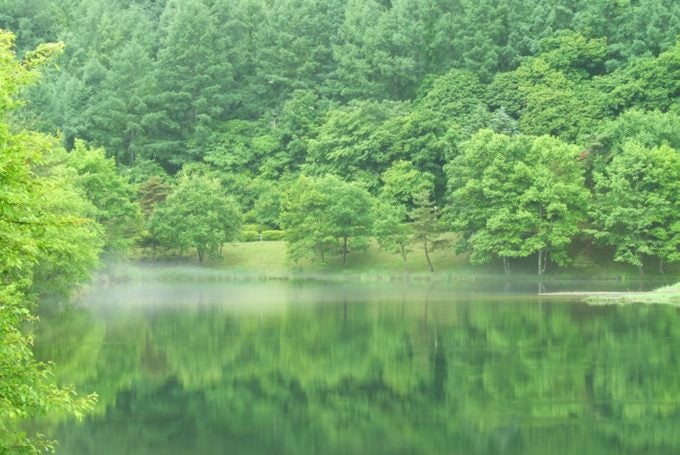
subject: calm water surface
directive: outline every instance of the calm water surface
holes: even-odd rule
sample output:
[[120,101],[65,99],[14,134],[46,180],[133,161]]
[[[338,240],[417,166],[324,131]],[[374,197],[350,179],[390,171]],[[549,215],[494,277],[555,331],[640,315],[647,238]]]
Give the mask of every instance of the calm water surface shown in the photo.
[[661,454],[680,453],[680,314],[669,306],[591,306],[573,301],[537,299],[534,285],[475,286],[382,284],[370,285],[253,282],[240,284],[128,284],[96,288],[75,307],[43,315],[37,336],[39,357],[56,361],[59,381],[100,395],[96,411],[82,422],[56,421],[44,424],[43,431],[60,440],[59,454],[369,454]]

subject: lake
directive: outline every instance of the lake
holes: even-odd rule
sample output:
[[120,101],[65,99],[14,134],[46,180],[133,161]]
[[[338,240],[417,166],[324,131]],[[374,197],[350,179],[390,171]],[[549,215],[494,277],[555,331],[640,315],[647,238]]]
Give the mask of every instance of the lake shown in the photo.
[[[81,422],[52,420],[41,424],[41,430],[59,440],[58,454],[569,454],[680,453],[680,313],[673,307],[656,305],[590,306],[579,301],[538,298],[535,283],[413,284],[404,282],[361,284],[306,281],[171,283],[158,281],[96,286],[75,305],[43,313],[37,330],[38,357],[55,361],[58,381],[75,385],[81,393],[98,392],[99,400],[95,411]],[[548,286],[548,291],[572,290],[579,284]]]

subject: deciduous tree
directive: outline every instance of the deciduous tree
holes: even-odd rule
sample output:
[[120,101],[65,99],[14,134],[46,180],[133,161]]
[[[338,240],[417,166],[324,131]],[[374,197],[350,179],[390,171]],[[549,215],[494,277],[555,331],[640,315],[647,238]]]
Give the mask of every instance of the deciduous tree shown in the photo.
[[623,147],[620,154],[615,156],[605,170],[594,174],[594,202],[591,213],[595,223],[594,236],[600,241],[615,248],[614,260],[637,266],[641,275],[644,274],[644,262],[646,257],[656,257],[661,263],[680,260],[680,179],[680,153],[667,145],[651,148],[642,145],[636,142],[627,142]]
[[223,194],[222,188],[217,180],[195,175],[181,177],[176,189],[154,212],[151,225],[153,233],[162,245],[182,250],[192,247],[196,248],[199,262],[203,262],[206,254],[218,254],[221,250],[223,244],[236,238],[240,228],[241,218],[238,207],[233,199]]
[[324,263],[328,254],[339,250],[344,267],[347,263],[347,256],[351,249],[365,247],[373,223],[372,198],[366,190],[353,183],[347,183],[332,175],[327,175],[322,177],[310,177],[302,176],[290,187],[285,199],[281,222],[286,231],[286,237],[291,257],[296,261],[304,257],[318,256]]
[[[27,434],[19,425],[19,420],[55,412],[65,412],[79,417],[92,406],[94,397],[77,398],[72,389],[58,387],[50,378],[50,367],[34,359],[31,347],[33,339],[23,331],[26,322],[33,319],[29,310],[31,304],[28,294],[43,291],[67,292],[88,278],[87,271],[96,265],[101,244],[96,223],[87,217],[88,203],[64,175],[65,168],[49,161],[55,148],[55,140],[14,126],[8,120],[10,110],[18,105],[17,96],[22,88],[37,78],[39,67],[60,52],[61,45],[43,45],[28,53],[23,61],[18,61],[13,51],[14,36],[10,33],[0,30],[0,155],[0,272],[0,453],[38,453],[54,445],[43,437]],[[49,280],[42,289],[38,289],[36,279]]]
[[134,189],[126,177],[122,176],[117,170],[114,158],[107,158],[103,149],[97,148],[89,148],[83,141],[76,141],[74,149],[68,156],[68,165],[76,171],[75,182],[96,209],[95,218],[104,228],[106,247],[107,251],[113,253],[125,252],[129,246],[133,244],[142,229],[142,215],[136,200]]

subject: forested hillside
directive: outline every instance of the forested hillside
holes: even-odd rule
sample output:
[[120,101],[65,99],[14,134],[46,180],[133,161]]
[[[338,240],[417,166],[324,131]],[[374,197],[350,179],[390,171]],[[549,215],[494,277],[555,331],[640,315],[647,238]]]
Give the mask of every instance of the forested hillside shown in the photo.
[[[367,236],[377,236],[382,246],[405,256],[415,240],[426,253],[439,244],[439,230],[458,232],[457,250],[471,252],[471,262],[499,261],[509,270],[511,258],[537,257],[539,274],[550,264],[568,264],[574,255],[574,242],[611,253],[611,258],[640,268],[653,261],[654,270],[680,258],[680,103],[676,100],[680,89],[680,3],[670,0],[348,0],[4,0],[0,9],[0,26],[16,34],[19,56],[43,42],[63,41],[66,49],[56,65],[44,71],[43,82],[24,91],[28,103],[13,115],[14,123],[57,136],[74,155],[93,149],[115,159],[122,177],[106,177],[111,188],[90,187],[111,252],[136,242],[155,248],[196,249],[199,256],[219,253],[223,243],[256,232],[285,229],[292,258],[342,256],[366,244]],[[80,166],[80,176],[114,175],[113,169]],[[118,203],[103,197],[117,187]],[[140,203],[142,216],[133,213]]]

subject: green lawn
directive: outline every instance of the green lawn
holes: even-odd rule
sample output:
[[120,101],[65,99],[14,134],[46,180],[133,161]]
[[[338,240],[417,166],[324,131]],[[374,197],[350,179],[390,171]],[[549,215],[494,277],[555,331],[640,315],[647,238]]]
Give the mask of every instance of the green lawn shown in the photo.
[[255,272],[274,275],[285,274],[289,272],[290,266],[287,260],[286,245],[284,241],[264,241],[260,242],[241,242],[225,244],[223,248],[221,267],[236,271],[251,272]]
[[[372,240],[366,251],[351,251],[347,259],[347,267],[343,267],[341,258],[337,256],[329,258],[326,264],[311,260],[304,261],[299,264],[294,264],[287,258],[285,241],[264,241],[262,242],[243,242],[226,244],[223,249],[222,268],[235,271],[254,272],[272,275],[290,273],[294,272],[303,273],[344,273],[348,274],[365,273],[391,274],[407,272],[415,273],[428,272],[428,267],[423,250],[416,248],[407,256],[407,262],[403,261],[400,255],[386,252],[380,249],[376,242]],[[436,272],[460,268],[467,264],[466,256],[454,255],[453,248],[449,247],[434,251],[430,255]]]
[[[456,255],[453,246],[438,249],[430,254],[436,272],[430,274],[422,248],[414,245],[405,263],[400,255],[384,252],[374,239],[365,251],[350,251],[346,268],[342,266],[342,260],[339,255],[333,256],[324,264],[317,260],[308,259],[298,264],[293,263],[288,259],[285,241],[237,242],[224,244],[221,258],[207,258],[204,265],[214,273],[238,276],[249,275],[268,277],[315,276],[327,276],[348,277],[368,280],[402,276],[406,272],[410,278],[421,277],[425,279],[441,278],[449,279],[455,274],[456,278],[503,277],[502,266],[496,263],[479,266],[469,265],[466,255]],[[636,280],[638,276],[634,268],[618,263],[595,263],[592,259],[585,260],[579,256],[572,266],[565,268],[550,267],[546,278],[577,280],[599,279]],[[162,255],[155,259],[150,258],[150,250],[140,249],[134,257],[143,261],[181,265],[199,265],[196,255],[188,252],[182,257]],[[535,266],[533,257],[513,262],[511,274],[513,278],[535,278]],[[678,275],[679,269],[675,267],[668,271],[670,276]],[[456,234],[446,234],[453,245]]]

